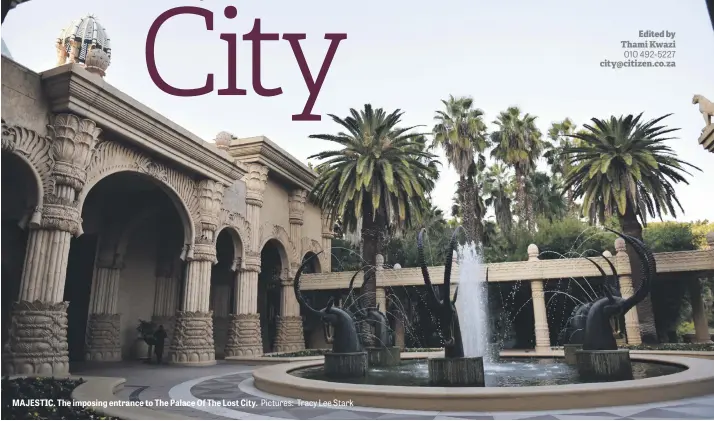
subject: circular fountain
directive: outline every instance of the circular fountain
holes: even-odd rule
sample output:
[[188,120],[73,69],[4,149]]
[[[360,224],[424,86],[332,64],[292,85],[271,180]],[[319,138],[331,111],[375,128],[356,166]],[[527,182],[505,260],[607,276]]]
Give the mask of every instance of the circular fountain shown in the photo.
[[[482,280],[478,257],[473,246],[463,247],[462,254],[459,287],[450,298],[451,252],[445,266],[445,279],[440,291],[433,289],[423,257],[420,233],[419,248],[422,270],[432,311],[439,320],[445,345],[443,353],[402,354],[400,362],[385,366],[369,363],[368,367],[335,374],[326,356],[325,363],[302,362],[270,366],[256,370],[253,374],[255,388],[274,395],[312,401],[329,399],[353,401],[356,406],[437,411],[537,411],[641,404],[699,396],[711,393],[714,388],[714,361],[671,356],[653,356],[639,355],[631,359],[628,350],[618,350],[609,324],[612,317],[622,315],[647,293],[647,286],[634,294],[632,299],[624,299],[614,290],[605,289],[606,298],[596,298],[581,309],[583,313],[577,323],[584,323],[582,342],[570,347],[570,356],[575,356],[575,362],[546,355],[527,358],[492,358],[488,338],[485,288],[489,271]],[[638,244],[640,261],[648,265],[655,260],[644,246]],[[657,268],[648,268],[644,271],[650,278]],[[296,294],[299,294],[299,275],[296,279]],[[451,243],[452,251],[455,246],[454,236]]]

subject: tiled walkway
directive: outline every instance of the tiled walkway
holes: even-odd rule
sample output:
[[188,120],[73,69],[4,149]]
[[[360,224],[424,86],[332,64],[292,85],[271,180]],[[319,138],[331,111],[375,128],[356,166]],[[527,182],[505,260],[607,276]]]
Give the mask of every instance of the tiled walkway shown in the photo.
[[[600,419],[714,419],[714,390],[710,395],[694,399],[664,402],[657,404],[564,411],[538,412],[438,412],[391,410],[378,408],[340,407],[320,407],[314,408],[297,406],[296,400],[269,395],[254,388],[251,373],[255,367],[226,363],[220,363],[212,367],[193,368],[131,364],[123,364],[112,366],[80,367],[73,369],[74,374],[83,375],[123,377],[127,379],[125,389],[118,394],[121,399],[152,400],[156,399],[181,401],[186,405],[192,403],[197,406],[171,406],[157,409],[174,412],[185,417],[219,419],[346,419],[383,419],[387,420],[410,419],[425,420],[442,419],[563,419],[595,420]],[[234,406],[221,406],[222,401]]]

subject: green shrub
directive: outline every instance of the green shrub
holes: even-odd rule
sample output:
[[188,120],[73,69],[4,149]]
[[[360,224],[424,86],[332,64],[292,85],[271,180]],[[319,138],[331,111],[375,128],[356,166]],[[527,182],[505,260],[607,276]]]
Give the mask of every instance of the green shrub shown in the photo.
[[[92,409],[78,406],[60,406],[58,400],[71,401],[71,392],[85,380],[76,380],[34,377],[10,379],[6,376],[2,381],[2,419],[89,419],[100,420],[117,419],[100,415]],[[21,400],[29,404],[38,399],[51,399],[53,405],[27,406],[13,405],[13,400]]]
[[698,344],[676,343],[663,343],[661,344],[655,344],[649,345],[645,344],[635,345],[624,345],[623,348],[634,350],[650,350],[673,351],[709,351],[714,352],[714,344]]

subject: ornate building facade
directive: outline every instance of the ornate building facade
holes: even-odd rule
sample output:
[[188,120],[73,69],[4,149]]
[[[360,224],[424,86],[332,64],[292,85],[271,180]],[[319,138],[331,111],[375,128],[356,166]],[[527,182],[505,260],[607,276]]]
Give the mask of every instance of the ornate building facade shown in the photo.
[[[137,328],[140,318],[164,325],[169,333],[168,358],[172,364],[212,365],[217,355],[234,356],[262,355],[264,351],[292,351],[305,348],[299,309],[291,288],[293,276],[303,258],[331,247],[330,224],[306,198],[317,174],[265,137],[239,138],[223,131],[209,144],[104,81],[112,53],[106,32],[91,15],[68,25],[57,40],[58,67],[38,74],[3,56],[2,61],[2,188],[3,372],[9,374],[67,374],[70,360],[115,361],[136,357]],[[316,271],[330,271],[330,260],[321,254],[313,266]]]

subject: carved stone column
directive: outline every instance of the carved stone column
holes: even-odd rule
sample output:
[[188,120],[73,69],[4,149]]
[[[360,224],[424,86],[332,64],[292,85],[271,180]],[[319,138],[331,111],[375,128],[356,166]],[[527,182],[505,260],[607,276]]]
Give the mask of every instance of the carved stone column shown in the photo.
[[688,287],[695,331],[694,343],[712,343],[709,331],[706,311],[702,293],[702,288],[699,279],[695,277],[695,279],[690,280]]
[[[547,311],[544,297],[543,280],[531,280],[531,287],[535,326],[535,346],[536,350],[544,350],[550,348],[550,337],[549,328],[547,320]],[[528,248],[529,263],[538,261],[539,251],[537,245],[531,244]]]
[[[634,287],[631,275],[629,274],[630,270],[629,256],[626,251],[626,242],[621,238],[615,239],[616,259],[616,263],[619,275],[619,283],[621,295],[624,300],[630,297],[634,294]],[[627,337],[627,344],[638,345],[642,343],[638,314],[635,307],[625,314],[625,326]],[[623,272],[629,272],[626,274],[621,274]],[[621,273],[620,268],[623,269]]]
[[236,274],[235,310],[229,317],[229,326],[225,352],[225,357],[254,357],[261,356],[263,352],[260,324],[260,318],[257,312],[257,301],[258,279],[260,268],[260,260],[247,259],[244,270],[239,270]]
[[331,272],[331,263],[332,257],[331,252],[332,244],[332,240],[334,236],[332,221],[328,216],[323,215],[321,220],[322,228],[322,235],[321,233],[322,241],[322,248],[324,252],[321,256],[321,258],[324,254],[324,258],[321,262],[321,267],[323,272]]
[[[294,270],[288,270],[286,279],[281,282],[282,289],[281,294],[281,298],[280,313],[277,319],[277,330],[275,346],[277,352],[293,352],[305,349],[303,329],[303,322],[300,313],[300,308],[295,296],[292,279]],[[289,199],[289,205],[290,239],[295,244],[299,244],[302,237],[302,228],[304,217],[304,212],[307,193],[305,190],[297,189],[292,192]],[[291,265],[298,265],[302,262],[290,262]]]
[[200,234],[195,240],[194,248],[186,254],[188,262],[186,273],[182,310],[177,312],[175,321],[174,332],[169,350],[169,362],[173,364],[198,365],[210,365],[215,364],[215,353],[213,333],[213,320],[212,313],[209,309],[210,303],[210,282],[212,265],[216,264],[215,234],[218,224],[218,219],[224,192],[225,186],[212,180],[200,180],[198,187],[198,192],[200,212]]
[[89,312],[85,340],[85,361],[103,361],[108,362],[121,360],[121,337],[120,333],[121,323],[121,317],[118,311],[119,280],[122,267],[120,263],[96,261],[90,298]]
[[49,153],[53,161],[50,177],[53,181],[53,190],[45,193],[40,224],[32,227],[28,239],[18,301],[13,304],[8,343],[3,347],[3,375],[65,375],[69,372],[67,334],[67,315],[68,301],[62,303],[71,235],[81,235],[81,215],[76,206],[76,199],[86,180],[86,171],[101,132],[95,122],[69,114],[59,114],[54,117],[52,126],[47,126],[53,141]]

